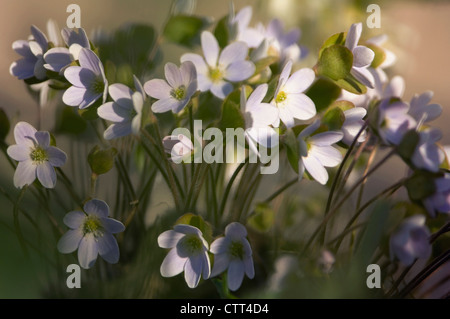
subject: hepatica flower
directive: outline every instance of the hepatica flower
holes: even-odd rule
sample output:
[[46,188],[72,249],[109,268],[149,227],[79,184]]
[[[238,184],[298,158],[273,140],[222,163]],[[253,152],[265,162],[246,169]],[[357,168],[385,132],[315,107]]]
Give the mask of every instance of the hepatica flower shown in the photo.
[[65,215],[63,222],[71,229],[62,236],[57,245],[58,250],[62,253],[71,253],[78,249],[78,259],[81,267],[87,269],[93,267],[99,254],[107,262],[113,264],[118,262],[120,254],[117,242],[113,234],[119,233],[124,231],[125,227],[121,222],[109,217],[109,207],[103,200],[93,199],[85,203],[82,211],[72,211]]
[[100,60],[94,52],[89,49],[82,48],[79,54],[79,60],[80,66],[73,66],[69,67],[64,71],[64,75],[69,82],[73,85],[64,92],[63,101],[66,105],[73,106],[77,106],[81,109],[89,107],[97,100],[102,97],[103,99],[103,103],[105,103],[108,90],[108,83],[106,79],[103,66]]
[[370,66],[375,56],[374,52],[370,49],[365,46],[359,45],[358,44],[362,31],[362,23],[356,23],[351,26],[346,38],[345,45],[352,52],[353,56],[353,65],[351,70],[351,74],[364,85],[370,88],[374,88],[374,78],[372,74],[368,69]]
[[408,114],[409,105],[401,101],[397,101],[391,102],[390,99],[385,99],[381,101],[379,108],[378,131],[385,143],[390,144],[398,145],[407,131],[411,129],[415,129],[417,125],[416,121]]
[[411,158],[412,162],[416,168],[423,169],[433,172],[438,172],[441,164],[445,159],[445,154],[436,143],[438,141],[442,138],[442,134],[439,129],[432,128],[419,132],[419,141],[413,154]]
[[165,66],[165,75],[167,82],[160,79],[154,79],[147,82],[144,85],[145,92],[152,97],[159,100],[152,105],[152,111],[155,113],[161,113],[171,111],[174,113],[178,113],[183,109],[184,109],[191,99],[192,95],[197,91],[197,72],[194,64],[190,61],[184,61],[179,68],[174,63],[167,63]]
[[425,216],[421,215],[416,215],[406,219],[399,227],[399,229],[390,237],[390,249],[391,259],[398,258],[404,265],[409,266],[418,258],[428,259],[431,254],[431,247],[429,240],[430,233],[425,224]]
[[311,134],[317,130],[320,125],[320,121],[316,121],[307,127],[299,134],[298,138],[300,149],[299,170],[299,178],[301,179],[305,170],[318,182],[324,186],[327,182],[329,177],[325,167],[334,167],[340,164],[342,160],[342,155],[339,150],[332,146],[343,138],[343,133],[339,131],[330,131],[316,134],[311,136]]
[[[282,71],[274,97],[273,101],[271,103],[277,107],[280,120],[289,128],[294,126],[294,119],[307,120],[315,116],[316,110],[314,102],[307,96],[303,93],[313,82],[315,78],[315,74],[313,70],[308,68],[301,69],[290,75],[292,68],[292,61],[288,61]],[[276,122],[274,126],[279,126]]]
[[[344,134],[342,142],[350,146],[366,122],[363,119],[367,113],[366,109],[360,107],[356,107],[344,111],[345,120],[341,128],[341,130]],[[366,137],[366,131],[360,132],[357,142],[361,143],[365,141]]]
[[250,148],[255,154],[259,154],[256,144],[259,144],[267,148],[274,147],[273,142],[279,140],[276,131],[270,126],[273,124],[279,122],[278,110],[273,105],[262,102],[267,92],[268,88],[268,84],[261,84],[252,92],[247,101],[244,87],[241,92],[241,100],[240,98],[241,109],[244,114],[245,124],[245,133],[244,133]]
[[54,188],[56,184],[56,173],[54,167],[59,167],[64,165],[67,157],[65,153],[59,149],[50,145],[50,132],[38,131],[31,125],[25,122],[20,122],[15,126],[14,133],[15,140],[17,144],[9,146],[7,150],[8,155],[13,159],[19,162],[14,175],[14,183],[15,187],[21,188],[27,185],[31,185],[37,177],[41,184],[46,188]]
[[62,72],[74,61],[78,60],[82,48],[90,49],[90,44],[86,34],[85,30],[81,28],[70,29],[65,27],[61,32],[62,37],[67,47],[56,47],[49,50],[45,53],[44,58],[46,64],[43,66],[47,69],[56,72]]
[[211,245],[210,251],[215,255],[214,260],[214,264],[211,275],[213,277],[222,273],[228,269],[227,274],[227,280],[228,288],[233,291],[236,291],[241,285],[245,274],[252,280],[255,274],[251,247],[246,237],[248,233],[242,224],[234,222],[225,227],[225,237],[217,238]]
[[17,77],[19,80],[28,79],[34,77],[40,80],[46,79],[46,70],[44,67],[44,60],[43,56],[48,48],[48,42],[47,38],[43,32],[34,25],[31,28],[32,37],[30,41],[21,40],[15,41],[12,46],[13,48],[22,58],[12,63],[10,67],[10,74]]
[[443,213],[450,214],[450,174],[445,172],[445,175],[434,180],[435,187],[436,189],[434,194],[426,198],[422,201],[424,206],[430,215],[432,217],[436,217],[437,213]]
[[199,90],[203,92],[210,91],[219,98],[224,99],[233,89],[233,85],[229,82],[238,82],[246,80],[254,74],[255,70],[255,65],[250,61],[246,60],[248,55],[248,48],[246,44],[242,42],[235,42],[228,45],[221,52],[218,42],[212,33],[208,31],[203,31],[201,35],[201,42],[204,58],[198,54],[186,53],[181,58],[181,62],[192,61],[196,67]]
[[191,163],[191,156],[194,150],[194,146],[191,140],[183,134],[178,135],[172,135],[164,137],[162,142],[164,147],[165,152],[171,155],[171,160],[175,163],[180,164],[178,163],[184,162]]
[[114,84],[108,87],[109,94],[114,101],[103,104],[97,110],[99,117],[115,123],[107,128],[104,133],[104,139],[109,140],[129,135],[132,133],[138,136],[141,125],[142,115],[142,110],[145,97],[145,93],[138,79],[134,77],[135,86],[137,91],[135,92],[123,84]]
[[428,122],[433,120],[437,118],[441,115],[442,111],[442,107],[438,104],[429,104],[433,96],[433,91],[428,91],[420,95],[416,95],[411,99],[410,103],[410,107],[408,113],[410,115],[418,122]]
[[164,231],[158,238],[158,245],[162,248],[166,248],[171,249],[165,258],[160,268],[161,275],[164,277],[172,277],[177,275],[184,271],[184,274],[187,285],[191,288],[195,288],[198,284],[202,275],[205,280],[209,278],[211,270],[210,262],[208,254],[208,244],[204,238],[202,232],[197,228],[189,225],[179,224],[172,230]]

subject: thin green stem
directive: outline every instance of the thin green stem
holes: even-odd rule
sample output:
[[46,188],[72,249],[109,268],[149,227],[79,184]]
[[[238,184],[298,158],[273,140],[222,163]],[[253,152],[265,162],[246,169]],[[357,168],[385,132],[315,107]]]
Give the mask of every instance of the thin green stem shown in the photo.
[[219,217],[223,216],[228,197],[231,190],[233,184],[239,173],[242,169],[248,162],[248,157],[244,160],[245,161],[239,164],[239,165],[233,173],[227,185],[223,196],[221,202],[220,207],[218,213]]

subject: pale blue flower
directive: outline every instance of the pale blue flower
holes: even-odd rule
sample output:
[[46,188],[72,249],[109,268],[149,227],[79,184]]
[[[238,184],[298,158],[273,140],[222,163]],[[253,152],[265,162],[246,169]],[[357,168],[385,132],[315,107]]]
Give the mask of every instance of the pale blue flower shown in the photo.
[[[315,74],[313,70],[309,68],[304,68],[297,71],[291,75],[292,66],[292,62],[290,59],[284,67],[280,75],[276,91],[275,90],[274,98],[271,103],[277,108],[279,117],[284,124],[289,128],[295,125],[295,119],[304,120],[308,120],[316,115],[316,110],[314,102],[307,96],[303,92],[307,90],[315,80]],[[273,126],[277,126],[280,124],[275,122]]]
[[383,99],[379,105],[378,132],[383,141],[387,144],[399,145],[407,131],[417,128],[417,123],[408,113],[409,105],[401,101],[397,101],[391,102],[390,99]]
[[145,98],[145,93],[138,79],[134,77],[136,92],[134,92],[129,88],[123,84],[114,84],[109,87],[109,94],[115,102],[108,102],[100,106],[97,110],[99,117],[115,123],[107,128],[104,133],[104,138],[108,140],[125,136],[132,134],[138,135],[141,127],[142,115],[142,111]]
[[445,173],[443,177],[436,178],[434,181],[435,189],[436,187],[434,194],[422,200],[424,206],[430,215],[432,217],[436,217],[437,213],[443,213],[450,214],[450,173]]
[[12,63],[9,70],[11,75],[15,76],[20,80],[32,78],[34,77],[39,80],[44,80],[46,77],[46,70],[44,67],[44,60],[43,55],[48,49],[48,41],[46,36],[40,29],[33,25],[31,28],[32,37],[29,41],[21,40],[15,41],[11,47],[23,58]]
[[191,99],[192,95],[197,91],[197,72],[194,64],[190,61],[184,61],[179,68],[174,63],[167,63],[165,66],[165,75],[167,82],[160,79],[152,79],[144,84],[144,89],[148,95],[158,100],[152,106],[152,111],[155,113],[161,113],[171,111],[174,113],[178,113],[185,108]]
[[71,66],[65,69],[64,74],[65,78],[74,86],[72,86],[66,90],[63,96],[63,101],[66,105],[73,106],[77,106],[81,109],[87,108],[100,98],[103,98],[103,103],[105,103],[108,90],[108,83],[105,75],[103,66],[100,60],[94,52],[89,49],[82,48],[79,54],[79,60],[80,66]]
[[362,31],[362,23],[356,23],[352,24],[347,34],[345,45],[353,54],[353,64],[350,73],[359,81],[366,86],[370,88],[374,88],[374,78],[372,74],[369,70],[369,68],[376,54],[370,49],[365,46],[359,45],[358,44]]
[[442,113],[442,107],[438,104],[429,104],[432,98],[434,93],[431,91],[427,91],[420,95],[416,94],[410,101],[410,108],[408,112],[417,122],[425,123],[433,120],[439,117]]
[[342,155],[340,151],[332,146],[343,138],[344,134],[339,131],[332,131],[324,132],[312,135],[320,126],[320,121],[316,120],[299,134],[298,139],[300,148],[299,171],[299,179],[302,179],[305,170],[318,182],[324,186],[327,182],[329,177],[325,167],[334,167],[340,164],[342,160]]
[[190,288],[196,288],[202,275],[205,280],[209,278],[211,272],[211,268],[208,253],[209,246],[202,233],[198,228],[189,225],[179,224],[172,230],[164,231],[158,238],[158,245],[162,248],[166,248],[171,249],[165,258],[160,268],[161,275],[164,277],[172,277],[177,275],[184,271],[185,281]]
[[215,240],[211,245],[210,251],[214,254],[214,265],[212,270],[211,277],[217,276],[227,270],[227,282],[228,288],[232,291],[236,291],[241,286],[245,273],[249,279],[253,279],[255,274],[251,246],[247,239],[247,230],[241,223],[234,222],[225,227],[225,237],[221,237]]
[[444,152],[436,143],[442,138],[442,134],[440,130],[434,128],[430,128],[419,132],[419,141],[413,154],[411,160],[415,167],[419,169],[424,169],[435,173],[439,172],[440,167],[441,163],[445,160],[445,156]]
[[65,27],[61,32],[62,37],[67,47],[56,47],[49,50],[44,54],[44,59],[46,63],[44,66],[47,69],[56,72],[62,72],[74,61],[78,60],[82,48],[90,49],[90,44],[86,34],[85,30],[81,28],[70,29]]
[[431,245],[429,242],[429,238],[430,234],[429,230],[425,224],[425,216],[421,215],[415,215],[404,220],[400,226],[390,238],[390,253],[391,259],[395,258],[401,261],[406,266],[410,266],[417,258],[428,259],[431,254]]
[[85,203],[83,207],[83,211],[73,211],[68,213],[64,218],[64,224],[71,229],[62,236],[57,245],[58,250],[62,253],[71,253],[78,249],[78,260],[81,267],[87,269],[93,267],[99,254],[106,262],[113,264],[118,262],[120,255],[118,244],[113,234],[119,233],[124,231],[125,227],[121,222],[109,217],[109,207],[103,200],[93,199]]
[[[341,130],[344,134],[342,141],[344,143],[347,145],[351,145],[358,134],[366,122],[363,119],[367,113],[366,109],[361,107],[355,107],[344,111],[345,120],[341,128]],[[366,137],[366,131],[364,130],[359,136],[357,142],[360,143],[365,141]]]
[[7,150],[8,155],[13,159],[19,162],[14,175],[14,183],[15,187],[20,188],[33,183],[37,177],[41,184],[46,188],[54,188],[56,184],[56,173],[54,167],[59,167],[64,165],[67,157],[65,153],[59,149],[50,145],[50,136],[49,132],[42,131],[38,131],[31,125],[25,122],[20,122],[15,125],[14,134],[15,140],[17,144],[9,146]]
[[221,52],[218,42],[212,33],[208,31],[203,31],[201,35],[201,43],[204,57],[197,54],[190,53],[184,54],[181,58],[181,62],[190,61],[194,63],[197,73],[198,87],[201,92],[210,91],[220,99],[224,99],[233,90],[233,86],[231,82],[238,82],[243,81],[251,77],[255,71],[255,66],[253,62],[246,60],[248,56],[248,46],[242,42],[235,42],[228,45]]

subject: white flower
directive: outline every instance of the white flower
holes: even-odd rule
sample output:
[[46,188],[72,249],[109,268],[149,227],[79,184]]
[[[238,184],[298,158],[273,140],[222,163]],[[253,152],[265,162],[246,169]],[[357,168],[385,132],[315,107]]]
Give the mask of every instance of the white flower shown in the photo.
[[[344,134],[342,142],[348,145],[351,145],[353,141],[365,123],[363,119],[367,113],[366,109],[361,107],[356,107],[344,111],[345,120],[341,128],[341,130]],[[365,141],[366,137],[366,131],[363,131],[359,136],[357,142],[361,143]]]
[[[310,119],[316,115],[316,110],[314,102],[307,96],[303,92],[315,81],[315,74],[313,70],[308,68],[301,69],[290,75],[292,68],[292,61],[288,61],[283,70],[280,76],[277,88],[275,92],[274,98],[271,103],[276,106],[279,113],[279,117],[284,124],[289,128],[295,125],[294,119],[306,120]],[[275,127],[279,124],[275,122]]]
[[426,130],[419,132],[419,142],[415,150],[411,159],[415,167],[420,169],[424,169],[433,172],[438,172],[441,164],[445,158],[445,154],[436,143],[438,141],[442,138],[442,134],[439,129],[426,129]]
[[132,133],[138,136],[141,125],[143,103],[144,105],[145,93],[138,79],[134,77],[135,86],[137,90],[135,93],[130,88],[120,83],[109,86],[109,94],[115,102],[108,102],[100,106],[97,110],[99,117],[115,123],[107,128],[104,133],[104,138],[108,140],[121,137],[126,136]]
[[154,79],[149,81],[144,84],[144,88],[147,94],[152,97],[159,100],[152,105],[152,111],[156,113],[161,113],[171,111],[174,113],[179,113],[189,102],[192,96],[197,90],[197,73],[194,64],[190,61],[184,61],[179,68],[174,63],[167,63],[165,66],[165,75],[167,82],[160,79]]
[[381,101],[379,108],[378,133],[385,143],[390,144],[398,145],[407,131],[411,129],[415,129],[417,125],[416,121],[411,116],[407,114],[409,109],[409,105],[400,101],[390,102],[390,99],[385,99]]
[[172,277],[177,275],[184,271],[185,278],[187,285],[191,288],[195,288],[198,284],[202,275],[205,280],[209,278],[211,270],[208,252],[208,244],[202,235],[202,233],[198,228],[188,225],[180,224],[175,226],[173,230],[169,230],[162,233],[158,238],[158,245],[162,248],[167,248],[171,249],[165,258],[160,268],[161,275],[164,277]]
[[441,115],[442,111],[442,107],[438,104],[429,104],[433,96],[433,91],[427,91],[420,95],[416,94],[410,101],[410,108],[408,114],[412,116],[417,122],[428,122],[433,120],[437,118]]
[[373,75],[370,73],[369,68],[375,56],[374,52],[365,46],[359,45],[358,44],[362,31],[362,23],[356,23],[351,26],[346,38],[345,45],[352,52],[353,56],[353,65],[351,70],[351,74],[359,81],[366,86],[370,88],[374,88],[375,83]]
[[334,167],[340,164],[342,160],[342,155],[339,150],[333,147],[332,145],[340,141],[343,137],[343,133],[339,131],[331,131],[320,133],[312,136],[310,135],[320,127],[320,121],[316,121],[307,127],[299,134],[298,139],[300,147],[299,172],[299,179],[302,179],[305,170],[318,182],[324,186],[328,180],[328,174],[325,167]]
[[373,37],[366,41],[366,43],[370,44],[375,45],[379,48],[382,49],[385,55],[384,61],[377,67],[383,69],[384,69],[394,65],[397,59],[396,55],[391,51],[383,47],[383,44],[388,40],[388,36],[384,34],[381,35]]
[[247,232],[245,228],[241,223],[234,222],[225,227],[225,237],[217,238],[211,245],[210,251],[215,255],[214,260],[214,264],[211,275],[213,277],[218,275],[228,269],[227,276],[227,280],[228,288],[232,291],[236,291],[241,286],[245,273],[251,280],[254,276],[254,269],[251,246],[246,238]]
[[436,217],[437,213],[443,213],[450,214],[450,173],[445,173],[443,177],[440,177],[434,180],[434,182],[436,189],[434,194],[424,199],[422,202],[424,206],[430,215],[432,217]]
[[274,147],[273,142],[278,140],[276,131],[270,126],[275,122],[279,122],[278,111],[272,104],[264,103],[262,101],[267,93],[268,88],[268,84],[261,84],[252,92],[247,101],[246,96],[245,89],[242,87],[241,96],[241,109],[244,114],[245,122],[245,136],[249,145],[249,147],[255,154],[259,154],[256,144],[259,144],[267,148]]
[[191,140],[184,135],[180,134],[178,135],[172,135],[164,137],[162,142],[164,147],[165,152],[171,155],[171,160],[175,163],[187,162],[189,163],[191,159],[191,156],[194,150],[194,146]]
[[198,87],[201,92],[210,91],[220,99],[224,99],[233,89],[233,85],[229,82],[238,82],[246,80],[254,74],[255,70],[255,65],[250,61],[246,60],[248,55],[248,48],[246,44],[242,42],[235,42],[227,46],[220,52],[220,48],[216,39],[212,33],[208,31],[203,31],[201,35],[201,42],[204,58],[197,54],[190,53],[184,54],[181,58],[181,62],[192,61],[196,67],[197,73]]
[[430,233],[425,224],[425,216],[421,215],[416,215],[406,219],[399,227],[399,229],[391,236],[389,244],[390,244],[390,251],[391,259],[397,258],[406,266],[410,265],[418,258],[428,259],[431,254],[431,245],[429,242]]

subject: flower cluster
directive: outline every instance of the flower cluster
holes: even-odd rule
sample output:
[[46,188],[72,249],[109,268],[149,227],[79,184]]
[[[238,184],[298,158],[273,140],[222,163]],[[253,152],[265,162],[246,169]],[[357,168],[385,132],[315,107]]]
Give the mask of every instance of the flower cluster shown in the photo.
[[[387,227],[380,226],[376,230],[390,245],[371,245],[374,255],[410,267],[417,259],[430,260],[433,241],[448,231],[448,225],[433,235],[425,210],[431,218],[450,213],[450,188],[449,157],[439,143],[443,134],[430,123],[442,114],[442,106],[431,102],[434,93],[427,91],[408,100],[404,97],[405,83],[401,76],[391,76],[389,69],[398,57],[383,46],[388,38],[383,34],[364,41],[362,23],[353,23],[347,32],[337,33],[326,40],[318,51],[317,64],[307,66],[303,59],[309,51],[299,44],[301,32],[296,28],[286,31],[281,20],[275,19],[266,24],[251,25],[253,8],[245,7],[235,13],[233,8],[212,30],[207,30],[203,20],[194,16],[172,15],[157,42],[153,28],[141,25],[119,30],[111,37],[89,37],[83,28],[55,30],[55,24],[50,24],[49,37],[33,25],[30,40],[13,42],[13,48],[22,58],[11,64],[10,73],[29,85],[39,83],[44,88],[60,91],[59,102],[64,105],[59,132],[82,135],[92,149],[87,155],[88,171],[76,168],[72,162],[81,162],[56,147],[54,136],[25,122],[18,122],[14,129],[15,144],[4,148],[15,171],[14,186],[25,192],[29,187],[41,205],[53,200],[62,209],[67,209],[66,198],[73,200],[72,207],[82,207],[63,216],[54,215],[51,205],[44,205],[55,230],[63,234],[58,218],[70,229],[58,241],[57,248],[63,255],[78,251],[78,262],[85,269],[93,268],[99,255],[109,264],[118,264],[121,249],[125,249],[126,263],[138,255],[137,241],[155,237],[146,234],[158,230],[158,246],[170,250],[163,260],[157,260],[161,277],[172,277],[182,273],[189,288],[198,288],[201,279],[212,279],[220,294],[229,297],[241,287],[245,276],[251,279],[259,275],[254,264],[272,254],[272,261],[284,260],[278,252],[288,251],[299,260],[315,258],[314,267],[327,278],[351,256],[359,251],[347,236],[355,234],[364,245],[366,230],[382,224],[369,225],[371,204],[378,200],[389,203],[389,210],[398,209],[392,202],[396,191],[405,186],[412,206],[422,211],[398,219]],[[270,205],[277,196],[292,196],[284,191],[299,183],[317,184],[319,192],[328,191],[327,200],[322,202],[325,214],[314,213],[314,232],[294,230],[296,234],[308,233],[308,240],[292,238],[285,232],[268,232],[285,224]],[[406,176],[364,204],[364,187],[371,175],[393,155],[399,156],[408,168]],[[268,166],[264,153],[284,163],[280,180],[290,173],[293,177],[264,200],[258,199],[261,184],[270,190],[274,183],[263,181],[258,169]],[[170,202],[166,218],[176,220],[172,229],[160,233],[157,222],[147,222],[147,215],[156,206],[149,204],[154,197]],[[162,68],[164,78],[158,78],[154,63],[160,60],[160,41],[172,41],[189,48],[175,61],[167,61]],[[117,176],[117,187],[113,195],[96,187],[106,173]],[[242,161],[232,163],[203,161],[201,153],[210,152],[209,159],[217,159],[225,153],[231,158],[243,149]],[[276,248],[254,260],[257,251],[270,236],[278,236],[272,243]],[[294,220],[295,206],[303,194],[293,193],[294,200],[281,201],[289,212],[289,219]],[[344,230],[340,228],[347,215],[339,214],[345,204],[352,213]],[[377,149],[388,151],[386,156],[372,167]],[[71,161],[73,180],[60,168]],[[336,217],[341,220],[332,232],[326,229]],[[111,207],[101,199],[115,197],[115,205]],[[55,188],[57,176],[65,188]],[[349,200],[357,189],[359,193],[355,201]],[[223,145],[231,134],[233,144]],[[82,179],[79,190],[74,186],[77,179]],[[128,268],[118,266],[117,274]],[[252,231],[265,235],[252,237]],[[152,196],[159,190],[164,196]],[[235,146],[233,133],[239,141]],[[390,279],[399,277],[393,272]]]

